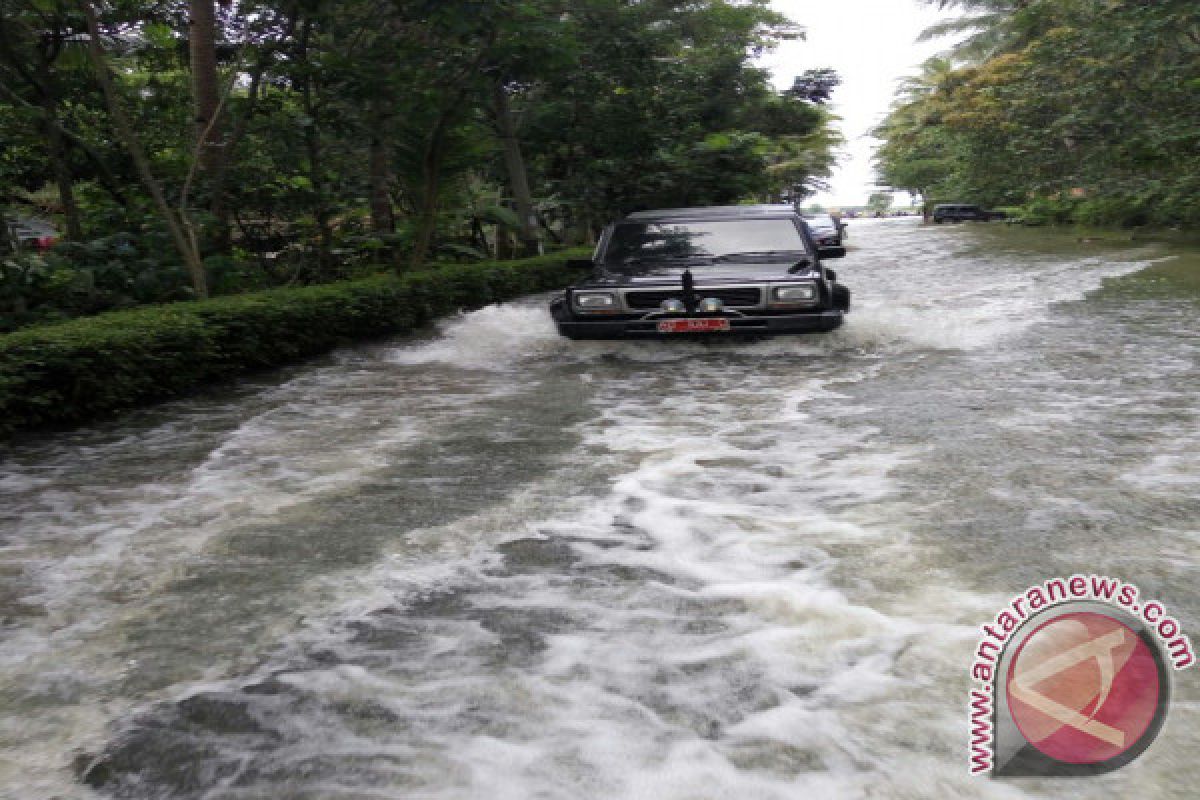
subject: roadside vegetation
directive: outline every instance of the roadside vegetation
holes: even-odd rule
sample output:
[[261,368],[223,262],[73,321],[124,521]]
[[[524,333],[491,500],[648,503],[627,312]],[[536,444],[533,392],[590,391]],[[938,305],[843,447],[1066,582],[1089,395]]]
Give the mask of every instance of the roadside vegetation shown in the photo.
[[427,264],[512,259],[585,243],[613,216],[639,208],[732,202],[814,190],[829,173],[839,139],[825,104],[839,79],[827,69],[799,75],[789,91],[776,91],[754,57],[802,30],[760,0],[418,0],[218,3],[212,0],[5,0],[0,3],[0,209],[10,215],[51,216],[62,241],[45,251],[0,235],[0,331],[130,307],[424,269]]
[[586,258],[586,249],[510,262],[452,265],[328,284],[267,290],[228,297],[139,308],[24,329],[0,337],[0,437],[28,428],[65,426],[101,418],[121,409],[176,396],[205,384],[319,354],[356,339],[409,331],[440,315],[563,286],[579,274],[566,263],[569,257]]
[[967,13],[927,32],[928,37],[955,34],[965,37],[950,53],[930,61],[901,87],[893,109],[874,134],[884,142],[876,161],[881,184],[921,195],[929,208],[939,202],[967,202],[1010,209],[1023,221],[1036,224],[1079,224],[1108,227],[1156,226],[1193,230],[1200,226],[1200,3],[1188,0],[926,0],[941,7],[955,7]]

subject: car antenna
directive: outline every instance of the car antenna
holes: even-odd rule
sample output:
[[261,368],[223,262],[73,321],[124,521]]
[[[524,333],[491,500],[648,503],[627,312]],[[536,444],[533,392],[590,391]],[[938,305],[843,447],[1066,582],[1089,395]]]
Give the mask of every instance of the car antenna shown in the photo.
[[694,283],[694,278],[689,269],[685,269],[682,275],[682,279],[683,295],[682,300],[688,312],[692,313],[696,310],[697,304]]

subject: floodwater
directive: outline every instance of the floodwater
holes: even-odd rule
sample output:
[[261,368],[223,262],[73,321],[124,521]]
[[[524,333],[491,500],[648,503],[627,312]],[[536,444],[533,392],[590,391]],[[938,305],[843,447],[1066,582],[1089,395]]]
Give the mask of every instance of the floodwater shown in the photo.
[[1167,723],[1155,746],[1128,768],[1100,778],[994,781],[968,777],[966,696],[977,632],[1013,594],[1050,577],[1093,571],[1130,581],[1160,601],[1200,640],[1200,470],[1199,255],[1162,244],[1079,241],[1077,235],[982,225],[931,228],[900,220],[852,222],[851,254],[836,267],[856,296],[847,325],[832,335],[753,342],[574,343],[556,338],[542,297],[457,316],[418,336],[376,343],[75,432],[25,438],[0,458],[0,796],[7,798],[414,798],[703,800],[721,798],[1193,798],[1200,781],[1200,695],[1195,670],[1178,674]]

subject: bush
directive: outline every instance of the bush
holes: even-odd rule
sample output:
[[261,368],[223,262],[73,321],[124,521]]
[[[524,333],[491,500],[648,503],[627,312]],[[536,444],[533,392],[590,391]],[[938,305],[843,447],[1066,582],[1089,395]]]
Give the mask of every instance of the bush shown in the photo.
[[1075,199],[1060,197],[1040,197],[1032,200],[1024,206],[1020,219],[1025,224],[1034,226],[1055,225],[1068,225],[1073,223],[1078,203]]
[[459,309],[478,307],[531,292],[561,287],[580,276],[565,266],[566,258],[587,256],[574,251],[513,262],[447,266],[398,276],[379,276],[333,284],[270,290],[237,296],[120,311],[0,335],[0,436],[28,428],[78,424],[122,409],[175,396],[206,383],[315,355],[356,339],[410,330],[435,316]]
[[144,304],[186,300],[193,297],[188,272],[171,261],[173,249],[157,237],[121,233],[85,242],[63,242],[45,253],[23,252],[0,261],[0,332],[7,332],[26,325],[100,313]]

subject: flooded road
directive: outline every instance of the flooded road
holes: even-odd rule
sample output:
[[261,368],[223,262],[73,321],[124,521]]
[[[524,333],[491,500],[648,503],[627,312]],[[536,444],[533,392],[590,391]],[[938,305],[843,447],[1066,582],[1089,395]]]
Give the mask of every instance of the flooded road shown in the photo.
[[1193,672],[1182,674],[1163,734],[1136,764],[1100,779],[985,781],[966,776],[966,696],[977,631],[1014,594],[1049,577],[1091,571],[1126,579],[1166,604],[1195,638],[1200,632],[1200,472],[1199,255],[1152,244],[1079,242],[1073,235],[994,226],[928,227],[901,220],[852,223],[851,254],[836,267],[856,296],[846,327],[832,335],[745,343],[574,343],[557,339],[541,298],[461,315],[425,335],[342,351],[318,362],[128,416],[111,425],[19,442],[0,463],[0,797],[25,798],[688,798],[1192,798],[1200,781],[1200,695]]

